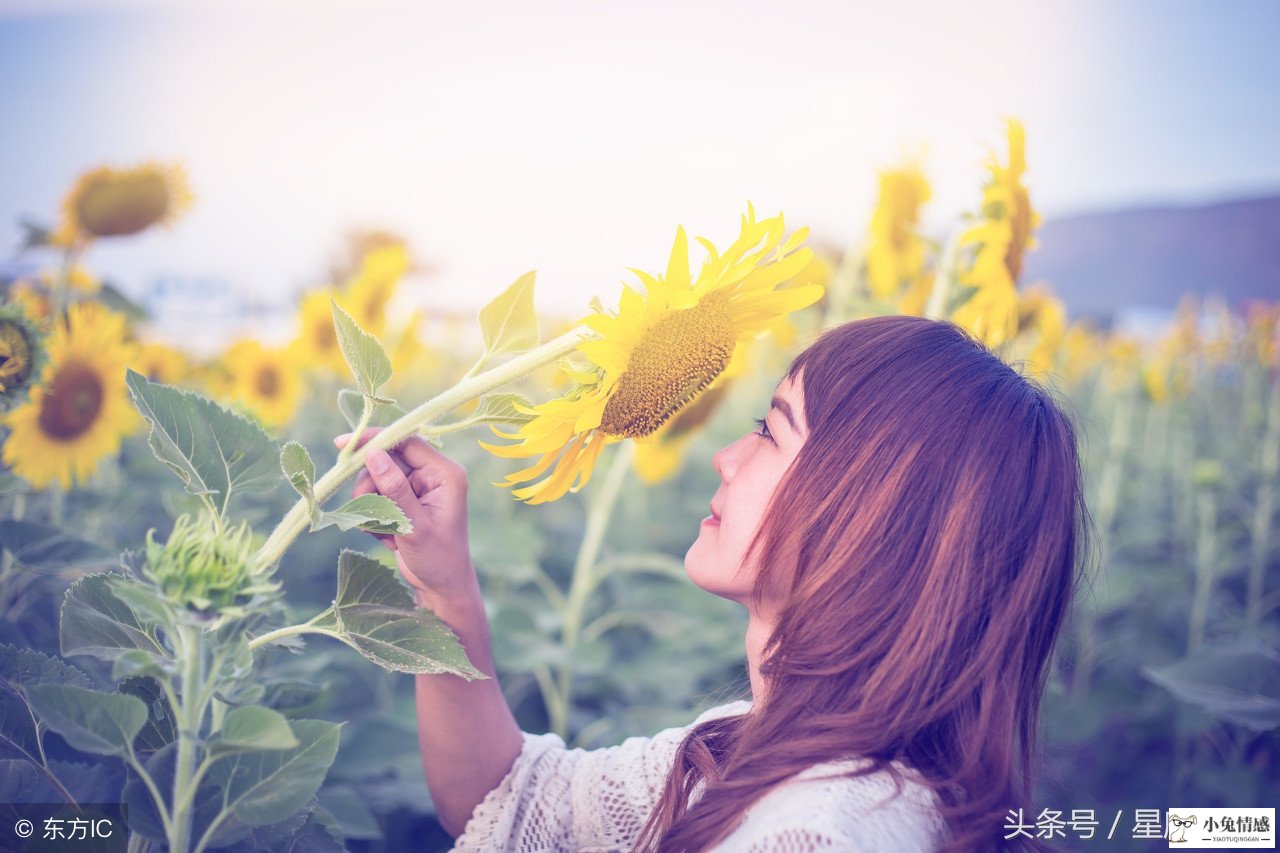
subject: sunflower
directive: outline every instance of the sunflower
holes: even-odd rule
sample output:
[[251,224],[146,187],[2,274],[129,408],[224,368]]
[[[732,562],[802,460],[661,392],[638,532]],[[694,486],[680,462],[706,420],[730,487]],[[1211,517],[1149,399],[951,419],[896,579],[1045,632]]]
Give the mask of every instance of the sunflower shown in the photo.
[[1052,292],[1047,285],[1039,284],[1028,289],[1019,299],[1018,314],[1018,339],[1032,342],[1027,357],[1033,375],[1042,376],[1053,370],[1066,327],[1066,310],[1064,305]]
[[[81,264],[74,264],[67,270],[65,283],[68,288],[83,294],[90,295],[96,294],[101,288],[102,281]],[[47,291],[59,286],[59,274],[47,269],[41,272],[41,280]]]
[[924,316],[935,282],[935,274],[931,272],[926,272],[917,276],[911,283],[899,296],[897,304],[898,313],[910,316]]
[[399,282],[409,268],[409,258],[405,247],[399,244],[375,247],[364,255],[360,270],[338,300],[342,307],[349,312],[363,330],[376,336],[380,336],[384,333],[387,306],[394,295]]
[[38,489],[56,480],[65,488],[70,488],[73,481],[83,483],[96,469],[101,460],[118,452],[122,437],[140,423],[125,394],[125,372],[134,355],[134,346],[126,341],[124,318],[91,301],[69,305],[65,320],[56,324],[49,340],[49,361],[42,373],[39,385],[31,390],[29,402],[6,415],[3,421],[12,431],[0,454],[4,463]]
[[348,367],[339,344],[334,324],[330,299],[337,296],[328,290],[319,290],[304,294],[299,309],[300,331],[291,346],[297,358],[308,368],[345,375]]
[[8,291],[8,298],[10,303],[21,307],[29,318],[44,325],[50,316],[51,308],[47,292],[41,287],[26,279],[19,279],[11,284]]
[[1017,327],[1017,300],[1015,292],[1022,270],[1025,252],[1035,246],[1033,231],[1040,221],[1039,214],[1031,207],[1028,191],[1021,181],[1025,170],[1025,132],[1019,121],[1009,119],[1008,124],[1009,161],[1004,166],[994,157],[987,163],[991,177],[984,190],[981,221],[961,235],[961,244],[978,246],[972,266],[962,282],[978,288],[969,301],[978,303],[971,306],[967,303],[955,312],[953,319],[976,333],[988,346],[996,347],[1016,335]]
[[163,165],[148,161],[134,168],[122,169],[101,167],[82,174],[62,202],[62,221],[51,242],[66,246],[100,237],[133,235],[157,224],[168,226],[190,206],[192,198],[185,171],[180,165]]
[[1064,353],[1063,372],[1066,379],[1070,382],[1080,382],[1100,361],[1106,346],[1100,335],[1086,321],[1076,321],[1069,325],[1063,337],[1062,348]]
[[224,355],[223,360],[230,379],[230,395],[234,401],[246,407],[268,427],[277,428],[287,423],[296,409],[302,392],[302,386],[295,363],[288,348],[268,349],[255,340],[243,340],[233,344]]
[[11,302],[0,305],[0,410],[4,410],[24,400],[30,386],[39,375],[43,366],[44,350],[42,336],[23,306]]
[[917,232],[920,209],[931,196],[930,186],[918,164],[914,163],[880,173],[877,204],[871,219],[866,261],[868,282],[872,296],[879,300],[890,300],[904,283],[915,282],[920,276],[924,261],[924,245]]
[[137,356],[131,366],[137,372],[147,377],[150,381],[173,385],[185,380],[190,372],[189,362],[185,354],[174,348],[160,342],[148,342],[140,346]]
[[721,255],[708,240],[699,239],[709,254],[696,279],[691,279],[685,231],[679,227],[665,276],[655,276],[633,269],[645,288],[645,294],[624,286],[618,313],[608,314],[598,310],[581,321],[600,335],[576,348],[590,360],[590,365],[563,364],[574,386],[564,396],[534,407],[517,406],[533,418],[512,435],[491,427],[498,436],[518,441],[512,445],[480,444],[495,455],[511,458],[542,456],[537,463],[506,477],[504,486],[533,483],[513,490],[513,497],[533,504],[554,500],[585,485],[604,445],[627,438],[642,439],[652,435],[685,406],[689,405],[728,367],[738,347],[771,327],[780,316],[817,302],[824,289],[818,284],[804,284],[776,289],[810,264],[812,251],[801,247],[808,229],[800,229],[783,242],[784,226],[782,215],[757,222],[750,206],[737,240]]
[[719,408],[726,397],[732,383],[743,372],[748,346],[740,346],[725,370],[711,382],[703,393],[690,404],[679,411],[650,436],[637,440],[634,466],[641,480],[651,485],[661,482],[677,472],[688,445],[696,435],[699,428],[706,424]]

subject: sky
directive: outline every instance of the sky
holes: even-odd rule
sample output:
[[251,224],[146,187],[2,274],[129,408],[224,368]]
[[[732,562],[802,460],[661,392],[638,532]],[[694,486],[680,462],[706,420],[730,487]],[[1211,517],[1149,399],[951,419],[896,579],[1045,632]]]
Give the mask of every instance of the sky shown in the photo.
[[1267,2],[996,3],[698,2],[599,3],[327,2],[94,2],[90,0],[0,0],[0,105],[8,125],[0,140],[0,250],[13,257],[23,216],[52,221],[63,193],[84,169],[156,159],[185,164],[197,203],[172,229],[98,244],[86,262],[133,294],[162,278],[200,281],[248,298],[281,303],[322,282],[350,227],[385,227],[401,233],[430,274],[415,277],[408,298],[419,304],[472,310],[528,269],[538,269],[538,302],[548,310],[579,312],[593,294],[614,299],[630,267],[663,270],[677,223],[720,244],[732,240],[747,200],[763,215],[783,211],[790,226],[810,225],[816,240],[839,245],[864,233],[874,200],[878,170],[919,153],[935,190],[925,218],[941,234],[977,205],[988,150],[1003,147],[1003,119],[1015,115],[1026,124],[1031,199],[1045,217],[1155,203],[1179,204],[1280,192],[1280,4]]

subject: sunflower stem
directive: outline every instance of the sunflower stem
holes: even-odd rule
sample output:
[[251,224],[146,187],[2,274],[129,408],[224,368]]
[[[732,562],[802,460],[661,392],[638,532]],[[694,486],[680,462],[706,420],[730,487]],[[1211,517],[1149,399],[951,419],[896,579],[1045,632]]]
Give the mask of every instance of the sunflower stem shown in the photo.
[[924,311],[926,317],[937,320],[945,319],[947,303],[950,293],[953,271],[959,255],[961,230],[956,230],[948,239],[938,264],[933,286]]
[[572,694],[573,660],[578,642],[587,603],[599,580],[596,575],[599,553],[611,518],[634,456],[634,442],[626,441],[615,453],[601,490],[593,495],[588,507],[586,529],[578,552],[562,619],[562,644],[566,652],[563,664],[558,671],[556,703],[548,710],[553,717],[553,730],[563,738],[567,737],[568,714]]
[[1250,560],[1247,583],[1246,612],[1248,624],[1259,627],[1264,613],[1263,604],[1267,562],[1271,548],[1271,531],[1277,494],[1276,482],[1280,473],[1280,378],[1269,387],[1269,396],[1260,464],[1262,474],[1256,487],[1254,516],[1250,525]]
[[370,423],[375,406],[373,400],[365,394],[362,398],[363,403],[361,416],[352,433],[353,438],[339,451],[336,464],[341,464],[347,461],[354,451],[358,441],[358,437],[364,433]]
[[[503,385],[520,378],[574,350],[584,337],[584,332],[577,327],[562,335],[489,370],[461,382],[402,416],[345,459],[341,459],[315,483],[314,492],[317,506],[334,495],[343,484],[363,467],[366,453],[373,448],[387,450],[398,444],[442,415]],[[310,519],[309,501],[301,497],[285,515],[255,556],[255,564],[264,571],[277,563],[297,536],[307,527]]]

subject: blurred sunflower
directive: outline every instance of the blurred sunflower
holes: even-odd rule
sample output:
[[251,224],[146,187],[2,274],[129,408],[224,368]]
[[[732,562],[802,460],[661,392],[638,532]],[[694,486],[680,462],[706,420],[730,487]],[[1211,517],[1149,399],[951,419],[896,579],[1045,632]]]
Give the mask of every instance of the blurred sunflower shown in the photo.
[[[92,274],[87,268],[80,264],[73,264],[67,272],[65,282],[69,289],[83,294],[90,295],[97,293],[101,288],[101,280]],[[55,271],[45,269],[41,274],[41,280],[47,290],[51,290],[58,285],[59,276]]]
[[926,272],[917,276],[902,293],[898,301],[897,308],[898,313],[910,316],[923,316],[933,289],[935,281],[935,274],[931,272]]
[[1101,337],[1087,322],[1079,321],[1070,324],[1063,336],[1062,349],[1064,357],[1062,370],[1067,381],[1074,383],[1081,381],[1101,360],[1105,345]]
[[1141,380],[1141,364],[1142,350],[1140,342],[1131,335],[1113,333],[1105,343],[1105,353],[1103,363],[1103,380],[1107,388],[1114,393],[1124,391],[1132,385],[1135,377]]
[[374,247],[363,256],[360,270],[338,300],[342,307],[349,312],[363,330],[378,337],[384,333],[386,321],[386,307],[394,296],[399,282],[409,268],[409,258],[406,248],[401,244]]
[[301,397],[302,387],[295,362],[291,356],[289,348],[272,349],[264,347],[255,340],[242,340],[229,347],[223,357],[223,363],[229,378],[229,396],[254,414],[268,427],[277,428],[287,423],[292,417]]
[[159,342],[148,342],[140,346],[136,357],[131,365],[132,369],[148,378],[152,382],[174,385],[185,380],[191,371],[187,356],[179,350]]
[[972,330],[987,346],[996,347],[1016,335],[1018,315],[1016,289],[1022,270],[1025,252],[1035,246],[1033,231],[1040,221],[1039,215],[1031,206],[1028,191],[1021,181],[1025,170],[1025,132],[1020,122],[1010,118],[1007,126],[1009,155],[1008,164],[1003,166],[995,156],[988,161],[990,179],[984,189],[981,222],[967,230],[960,239],[962,245],[974,244],[978,246],[971,268],[961,281],[978,290],[953,313],[952,320]]
[[63,200],[61,223],[51,241],[57,245],[67,246],[101,237],[133,235],[157,224],[168,226],[190,206],[192,198],[185,171],[180,165],[163,165],[149,161],[133,168],[121,169],[102,167],[83,173]]
[[1280,302],[1249,301],[1246,307],[1246,315],[1247,338],[1251,346],[1253,355],[1261,365],[1268,367],[1280,366]]
[[291,345],[297,358],[305,368],[345,375],[348,367],[340,347],[335,329],[330,299],[336,297],[330,290],[320,290],[306,293],[300,302],[299,313],[300,331]]
[[20,306],[29,318],[43,324],[49,317],[51,308],[47,293],[44,289],[27,280],[19,279],[9,286],[8,297],[11,304]]
[[140,423],[126,396],[125,371],[134,356],[134,346],[126,341],[124,318],[91,301],[69,305],[64,321],[57,323],[48,341],[49,359],[37,386],[31,389],[29,402],[6,415],[2,422],[12,430],[0,454],[4,463],[36,488],[44,488],[57,479],[63,488],[70,488],[74,481],[82,483],[94,472],[102,459],[118,452],[122,437]]
[[1046,284],[1038,284],[1024,291],[1019,298],[1017,336],[1020,341],[1027,341],[1031,344],[1026,357],[1033,376],[1043,376],[1055,369],[1059,349],[1062,343],[1066,328],[1066,307],[1052,292]]
[[750,206],[737,240],[721,255],[709,241],[699,238],[708,255],[696,279],[691,279],[685,231],[679,227],[665,276],[655,276],[633,269],[645,287],[646,295],[624,286],[617,314],[593,313],[582,321],[600,335],[576,347],[592,362],[586,367],[563,366],[574,386],[563,396],[535,407],[517,407],[535,417],[511,435],[491,427],[496,435],[517,441],[512,445],[480,444],[492,453],[506,458],[543,457],[535,464],[506,477],[504,486],[533,483],[512,491],[514,497],[532,504],[554,500],[585,485],[604,445],[627,438],[641,439],[653,434],[683,408],[691,403],[728,367],[738,346],[767,330],[783,315],[817,302],[824,288],[808,283],[777,290],[811,262],[812,251],[801,247],[808,229],[800,229],[783,242],[784,226],[782,215],[757,222]]
[[881,171],[879,178],[879,189],[876,206],[871,219],[866,259],[868,283],[873,299],[889,300],[904,283],[910,284],[920,277],[924,261],[924,243],[917,233],[920,209],[931,196],[931,189],[919,165],[912,163],[896,169]]
[[40,374],[44,361],[44,346],[41,333],[22,306],[11,302],[0,305],[0,410],[7,409],[25,400],[29,387]]

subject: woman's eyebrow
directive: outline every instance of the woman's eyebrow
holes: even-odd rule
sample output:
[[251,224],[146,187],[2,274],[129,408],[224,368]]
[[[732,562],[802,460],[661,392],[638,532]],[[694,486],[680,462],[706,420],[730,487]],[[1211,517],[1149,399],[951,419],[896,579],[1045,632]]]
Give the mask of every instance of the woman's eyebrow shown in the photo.
[[799,433],[800,431],[795,419],[792,409],[787,401],[775,395],[771,401],[771,406],[780,410],[790,425],[793,431]]

